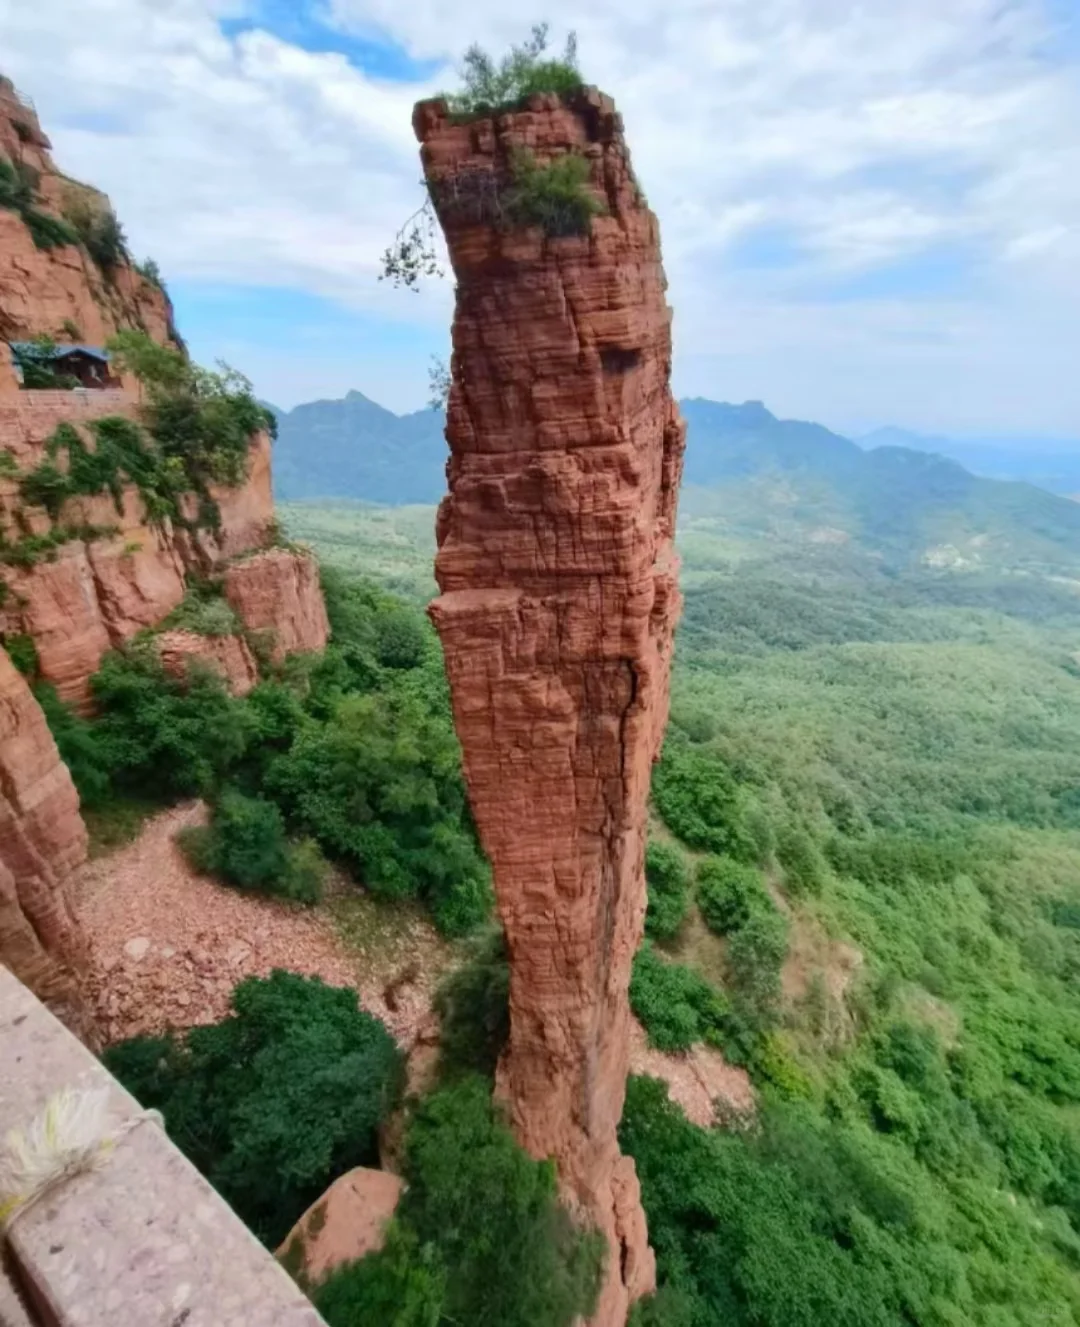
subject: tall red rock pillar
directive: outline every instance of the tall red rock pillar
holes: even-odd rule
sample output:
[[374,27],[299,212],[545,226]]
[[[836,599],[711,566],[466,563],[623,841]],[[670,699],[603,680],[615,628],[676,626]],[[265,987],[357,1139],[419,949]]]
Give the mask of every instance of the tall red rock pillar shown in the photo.
[[[443,643],[473,813],[491,863],[511,960],[511,1035],[498,1075],[517,1136],[533,1155],[555,1157],[565,1194],[610,1241],[607,1273],[594,1323],[622,1327],[631,1300],[653,1289],[655,1272],[633,1162],[619,1154],[617,1139],[628,1061],[628,983],[646,909],[643,861],[648,787],[667,716],[672,636],[680,606],[672,541],[685,431],[670,392],[671,338],[657,223],[635,184],[618,114],[609,98],[587,88],[572,98],[534,97],[522,111],[453,124],[442,101],[421,102],[413,115],[427,182],[444,230],[457,283],[447,435],[449,493],[439,510],[436,574],[441,592],[430,611]],[[604,207],[585,234],[556,235],[508,220],[506,202],[524,151],[539,165],[570,151],[588,162],[589,190]]]

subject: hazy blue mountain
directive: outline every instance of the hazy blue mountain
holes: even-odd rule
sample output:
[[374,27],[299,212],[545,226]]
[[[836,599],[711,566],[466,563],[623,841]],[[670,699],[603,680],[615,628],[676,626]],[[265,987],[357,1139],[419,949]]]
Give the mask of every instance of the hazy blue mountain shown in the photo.
[[680,403],[689,425],[683,508],[690,514],[724,516],[736,532],[767,533],[787,542],[850,543],[874,552],[896,565],[914,561],[951,567],[1076,568],[1080,563],[1080,505],[1027,483],[998,481],[977,476],[949,457],[907,447],[879,446],[870,451],[816,424],[776,419],[759,401],[733,406],[697,399]]
[[1080,495],[1080,439],[1060,439],[1037,436],[1021,436],[959,439],[935,435],[925,435],[890,426],[860,437],[857,441],[865,448],[897,446],[936,453],[957,461],[976,474],[990,478],[1029,482],[1059,494]]
[[[923,449],[888,444],[868,449],[815,423],[777,419],[760,401],[734,405],[697,398],[680,402],[689,426],[682,510],[688,518],[725,526],[736,539],[741,534],[793,544],[852,545],[897,566],[914,561],[936,566],[1055,569],[1080,567],[1080,505],[1025,483],[1008,483],[976,476],[954,459]],[[442,412],[428,410],[398,417],[354,390],[344,400],[313,402],[279,414],[279,437],[275,454],[275,484],[279,500],[352,499],[391,505],[437,502],[445,491],[445,445]]]
[[274,410],[278,420],[278,436],[274,454],[275,493],[280,500],[349,497],[390,505],[436,502],[445,490],[446,445],[443,436],[443,413],[428,409],[399,417],[354,390],[341,400],[323,400],[299,405],[290,411]]

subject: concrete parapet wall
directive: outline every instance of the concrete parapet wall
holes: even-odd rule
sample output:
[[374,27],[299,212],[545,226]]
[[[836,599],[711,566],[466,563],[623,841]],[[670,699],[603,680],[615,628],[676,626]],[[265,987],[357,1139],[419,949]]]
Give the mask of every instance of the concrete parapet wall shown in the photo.
[[[108,1090],[107,1130],[122,1134],[96,1170],[73,1177],[17,1217],[8,1237],[9,1273],[25,1299],[28,1320],[44,1327],[302,1327],[326,1327],[321,1316],[267,1251],[152,1120],[122,1131],[141,1114],[136,1102],[24,986],[0,965],[0,1136],[29,1123],[61,1088]],[[0,1323],[12,1291],[0,1281]]]

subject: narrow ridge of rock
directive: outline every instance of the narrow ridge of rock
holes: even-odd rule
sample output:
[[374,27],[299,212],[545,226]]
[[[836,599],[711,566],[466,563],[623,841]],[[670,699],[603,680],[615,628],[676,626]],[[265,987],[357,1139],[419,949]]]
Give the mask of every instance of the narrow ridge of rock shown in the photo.
[[[442,639],[472,808],[492,869],[511,960],[511,1034],[497,1077],[518,1138],[534,1156],[554,1156],[565,1196],[607,1237],[610,1253],[594,1324],[622,1327],[631,1301],[653,1289],[655,1273],[633,1162],[619,1154],[616,1132],[624,1097],[629,1048],[628,983],[645,913],[643,862],[650,771],[666,724],[673,631],[681,607],[673,539],[685,430],[670,392],[671,342],[657,223],[636,185],[614,103],[593,88],[572,97],[535,96],[521,110],[460,123],[439,100],[419,103],[413,115],[427,184],[443,229],[457,282],[447,429],[449,494],[439,508],[436,574],[441,593],[429,610]],[[538,227],[505,226],[500,203],[522,150],[541,165],[570,151],[588,161],[590,189],[604,208],[584,235],[548,236]]]

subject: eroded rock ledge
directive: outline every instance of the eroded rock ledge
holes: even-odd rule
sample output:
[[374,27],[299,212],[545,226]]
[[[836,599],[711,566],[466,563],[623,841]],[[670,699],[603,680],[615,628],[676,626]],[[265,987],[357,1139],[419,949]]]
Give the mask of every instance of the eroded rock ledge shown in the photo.
[[[636,185],[614,104],[592,88],[568,102],[544,95],[513,113],[455,124],[441,101],[420,102],[413,116],[427,182],[446,236],[457,285],[447,430],[449,494],[439,510],[436,574],[441,593],[429,610],[443,642],[472,808],[490,861],[511,957],[511,1036],[498,1076],[518,1137],[533,1155],[555,1157],[565,1194],[607,1236],[611,1256],[594,1323],[622,1327],[630,1301],[652,1289],[655,1275],[634,1168],[616,1145],[628,1060],[628,982],[646,911],[643,860],[648,784],[667,716],[672,636],[680,606],[672,541],[685,431],[670,392],[671,340],[658,228]],[[506,227],[497,203],[522,149],[541,165],[566,152],[580,153],[589,163],[589,187],[606,208],[586,234],[550,238],[539,228]]]

